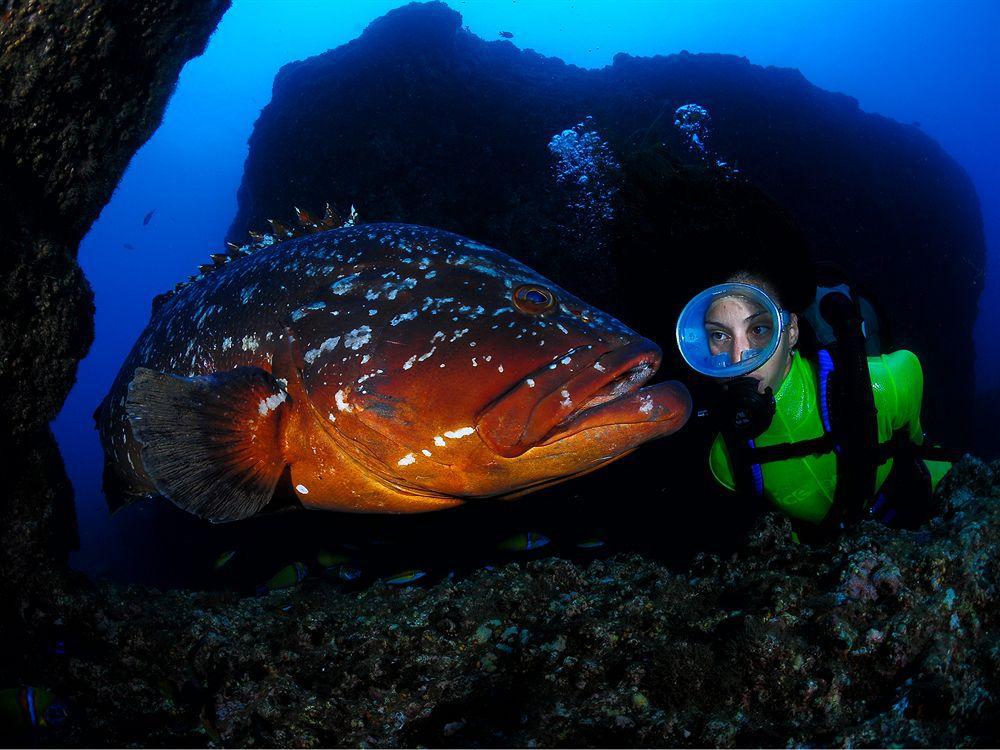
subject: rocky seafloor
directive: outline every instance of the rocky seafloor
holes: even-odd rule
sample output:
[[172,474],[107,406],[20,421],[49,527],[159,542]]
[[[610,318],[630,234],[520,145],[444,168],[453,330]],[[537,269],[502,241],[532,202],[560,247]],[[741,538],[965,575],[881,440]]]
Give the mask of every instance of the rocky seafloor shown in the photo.
[[[62,572],[38,575],[16,592],[4,623],[8,678],[45,686],[69,705],[69,720],[35,740],[58,745],[312,746],[988,746],[997,740],[996,674],[1000,673],[996,552],[1000,538],[1000,461],[989,465],[967,457],[940,488],[941,514],[917,531],[893,530],[870,521],[821,546],[794,545],[787,521],[775,513],[763,516],[740,551],[729,559],[700,555],[685,572],[675,572],[639,555],[620,555],[583,565],[552,557],[485,569],[427,587],[393,588],[380,583],[355,593],[318,579],[260,597],[94,585]],[[12,639],[27,648],[10,654]]]

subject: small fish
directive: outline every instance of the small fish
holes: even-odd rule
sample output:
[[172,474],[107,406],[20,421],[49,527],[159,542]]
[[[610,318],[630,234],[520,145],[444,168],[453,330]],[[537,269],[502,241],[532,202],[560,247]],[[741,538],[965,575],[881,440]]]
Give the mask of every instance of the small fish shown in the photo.
[[412,583],[426,576],[428,572],[418,569],[410,569],[398,573],[383,579],[383,582],[389,585],[400,586]]
[[321,568],[326,569],[334,568],[336,566],[344,564],[351,560],[345,555],[331,553],[325,550],[320,550],[317,554],[316,559]]
[[499,36],[505,39],[512,39],[514,36],[514,34],[508,31],[500,31]]
[[0,690],[0,734],[4,729],[16,731],[37,728],[48,728],[57,727],[65,721],[68,715],[67,706],[49,691],[42,688],[30,687],[10,688]]
[[596,538],[588,538],[580,541],[576,543],[576,547],[580,549],[594,549],[603,547],[607,544],[604,539]]
[[511,537],[501,542],[497,545],[497,549],[505,551],[530,551],[540,548],[549,544],[551,540],[546,536],[537,532],[524,532]]
[[223,571],[237,554],[237,550],[227,550],[219,555],[213,565],[214,572],[219,573]]
[[293,562],[280,570],[264,583],[257,587],[257,594],[260,595],[295,586],[308,576],[308,569],[302,562]]
[[358,580],[362,575],[362,571],[359,567],[346,564],[337,566],[336,571],[336,576],[340,579],[346,582],[353,582]]
[[129,243],[125,243],[124,242],[123,247],[128,250],[133,250],[135,249],[133,245]]
[[156,210],[155,208],[149,211],[145,216],[142,222],[143,226],[145,226],[149,224]]
[[337,228],[299,227],[304,236],[261,235],[261,246],[214,256],[201,275],[158,299],[148,323],[95,416],[113,482],[127,498],[158,493],[186,511],[216,523],[250,517],[265,509],[277,492],[291,492],[303,507],[354,512],[415,513],[455,507],[472,498],[512,498],[590,472],[684,426],[692,409],[686,386],[672,380],[646,385],[661,363],[660,347],[506,254],[459,235],[422,226],[390,223],[354,224]]

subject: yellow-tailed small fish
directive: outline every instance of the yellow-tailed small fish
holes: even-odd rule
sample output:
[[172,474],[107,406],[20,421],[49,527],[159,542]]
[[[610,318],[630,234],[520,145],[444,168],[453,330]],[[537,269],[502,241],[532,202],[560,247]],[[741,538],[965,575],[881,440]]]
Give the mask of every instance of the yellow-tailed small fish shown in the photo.
[[227,550],[219,555],[212,566],[215,573],[219,573],[223,571],[237,554],[237,550]]
[[425,577],[428,572],[418,569],[411,569],[400,572],[388,577],[384,578],[383,582],[389,585],[398,586],[407,585]]
[[60,726],[67,719],[67,709],[65,704],[59,700],[49,691],[42,688],[30,687],[0,689],[0,727],[10,731],[21,731],[37,728],[48,728]]
[[263,594],[295,586],[308,576],[308,569],[302,562],[293,562],[280,570],[264,583],[257,587],[257,594]]
[[507,539],[501,542],[497,545],[497,549],[505,551],[530,551],[540,548],[549,544],[551,540],[546,536],[537,532],[523,532]]
[[345,555],[331,553],[325,550],[320,550],[317,554],[316,560],[322,569],[327,570],[350,562],[350,558]]

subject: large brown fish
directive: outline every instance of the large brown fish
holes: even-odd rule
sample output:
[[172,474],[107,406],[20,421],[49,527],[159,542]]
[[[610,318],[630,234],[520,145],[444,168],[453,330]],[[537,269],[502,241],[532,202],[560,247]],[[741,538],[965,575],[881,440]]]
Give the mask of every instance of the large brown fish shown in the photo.
[[284,475],[305,507],[364,512],[420,512],[450,507],[470,498],[517,495],[588,472],[623,456],[645,441],[679,430],[691,413],[690,397],[682,384],[666,382],[642,388],[659,366],[660,349],[607,314],[594,309],[508,255],[458,235],[420,226],[383,223],[351,225],[266,246],[215,268],[162,299],[95,415],[111,472],[129,495],[163,495],[180,507],[215,522],[246,518],[267,505]]

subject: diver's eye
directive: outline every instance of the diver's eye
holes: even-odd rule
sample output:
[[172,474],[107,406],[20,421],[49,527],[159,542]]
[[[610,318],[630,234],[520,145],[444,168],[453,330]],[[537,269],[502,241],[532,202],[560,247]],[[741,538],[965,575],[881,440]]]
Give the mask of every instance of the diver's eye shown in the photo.
[[523,312],[535,314],[544,313],[555,306],[555,297],[549,290],[537,285],[523,285],[514,290],[513,299],[516,307]]
[[721,342],[725,341],[728,337],[724,332],[716,330],[709,332],[710,339],[715,342]]

